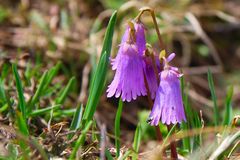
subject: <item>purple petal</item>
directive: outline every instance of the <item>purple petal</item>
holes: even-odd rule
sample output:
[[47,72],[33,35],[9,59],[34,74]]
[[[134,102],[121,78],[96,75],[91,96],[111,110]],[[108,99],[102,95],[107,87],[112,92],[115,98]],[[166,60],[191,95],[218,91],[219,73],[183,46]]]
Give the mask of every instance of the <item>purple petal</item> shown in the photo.
[[167,60],[166,58],[167,62],[169,62],[175,57],[175,53],[171,53],[167,58]]

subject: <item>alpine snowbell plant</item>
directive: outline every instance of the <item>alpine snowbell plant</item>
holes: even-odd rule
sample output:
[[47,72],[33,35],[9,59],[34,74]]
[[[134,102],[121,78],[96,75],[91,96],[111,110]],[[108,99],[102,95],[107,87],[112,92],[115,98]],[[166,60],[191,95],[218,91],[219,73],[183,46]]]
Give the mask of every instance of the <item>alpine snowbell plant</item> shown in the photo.
[[[148,95],[149,104],[152,105],[151,99],[154,100],[154,104],[148,120],[149,124],[155,126],[156,132],[159,128],[158,125],[160,121],[164,124],[167,124],[169,129],[171,124],[181,123],[182,121],[186,121],[182,99],[180,84],[179,78],[183,75],[178,70],[178,68],[170,66],[169,63],[175,56],[174,52],[166,58],[165,56],[166,52],[161,37],[160,32],[158,28],[153,10],[147,8],[146,10],[142,10],[134,21],[129,22],[122,38],[116,58],[111,60],[112,70],[115,70],[115,75],[107,90],[107,97],[115,96],[116,98],[121,97],[122,101],[129,101],[136,100],[137,96],[144,96]],[[140,20],[140,18],[144,11],[152,12],[151,13],[159,41],[160,47],[164,54],[159,57],[163,60],[161,65],[160,60],[149,45],[146,45],[145,32],[145,28],[143,24]],[[172,157],[173,159],[177,159],[176,145],[171,145]],[[162,140],[161,132],[157,134],[159,140]]]

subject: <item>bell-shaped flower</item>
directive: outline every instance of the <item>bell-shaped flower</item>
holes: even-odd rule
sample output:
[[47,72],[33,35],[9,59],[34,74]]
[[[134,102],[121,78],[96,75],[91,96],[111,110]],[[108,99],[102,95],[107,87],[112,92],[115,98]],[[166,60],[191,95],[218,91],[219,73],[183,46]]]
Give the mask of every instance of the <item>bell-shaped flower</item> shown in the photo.
[[146,47],[146,43],[143,24],[134,22],[128,25],[122,39],[116,59],[111,59],[112,69],[116,71],[114,78],[110,85],[108,86],[107,93],[107,97],[111,97],[115,95],[116,99],[121,96],[122,100],[130,102],[133,98],[134,101],[137,97],[137,96],[146,95],[146,88],[144,82],[144,68],[143,53]]
[[160,120],[163,124],[168,124],[166,125],[180,123],[183,121],[187,121],[186,120],[182,99],[179,76],[180,78],[182,75],[178,70],[178,68],[170,66],[168,63],[174,58],[175,54],[173,53],[166,59],[164,59],[164,68],[162,72],[160,74],[160,84],[158,89],[156,93],[156,96],[153,107],[148,120],[151,125],[158,125]]

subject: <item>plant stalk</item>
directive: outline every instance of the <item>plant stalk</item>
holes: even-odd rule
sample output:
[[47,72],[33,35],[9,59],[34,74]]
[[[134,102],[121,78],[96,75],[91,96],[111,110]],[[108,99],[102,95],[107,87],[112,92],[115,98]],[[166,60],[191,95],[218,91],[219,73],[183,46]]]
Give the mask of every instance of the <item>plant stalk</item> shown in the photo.
[[[171,159],[176,160],[178,159],[178,155],[177,151],[176,147],[177,149],[176,144],[176,143],[177,142],[173,141],[170,143],[171,155]],[[171,125],[167,125],[168,131],[170,131],[172,127]]]
[[140,12],[135,19],[137,21],[141,20],[140,19],[140,18],[144,12],[150,12],[154,25],[155,29],[157,33],[159,44],[159,45],[161,49],[162,50],[166,50],[166,48],[164,42],[163,42],[161,34],[159,29],[158,26],[154,10],[152,8],[148,7],[143,7],[145,8],[142,8],[141,7]]

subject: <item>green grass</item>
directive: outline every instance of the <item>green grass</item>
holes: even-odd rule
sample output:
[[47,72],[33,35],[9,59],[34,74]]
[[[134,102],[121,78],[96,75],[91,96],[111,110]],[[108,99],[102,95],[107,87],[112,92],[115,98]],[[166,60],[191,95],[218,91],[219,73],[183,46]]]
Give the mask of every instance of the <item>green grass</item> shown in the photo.
[[60,92],[60,93],[57,97],[54,103],[56,104],[60,104],[64,103],[65,100],[67,96],[71,90],[76,80],[75,81],[75,77],[72,77],[69,81],[65,88],[63,88]]
[[[78,106],[73,117],[71,124],[69,129],[72,131],[76,131],[80,128],[82,120],[83,110],[83,105],[79,105],[81,106]],[[72,138],[73,134],[69,134],[68,139]]]
[[[190,124],[194,123],[193,122],[192,117],[192,111],[189,104],[187,92],[188,92],[188,87],[185,87],[184,78],[182,77],[180,78],[181,86],[182,96],[185,112],[186,117],[187,121],[188,122],[183,122],[181,125],[181,129],[186,130],[188,130],[190,128]],[[187,150],[189,152],[192,150],[191,146],[191,142],[190,137],[187,137],[183,139],[183,150]]]
[[[28,74],[27,73],[28,77],[21,78],[18,71],[17,65],[15,64],[12,65],[12,76],[8,66],[9,65],[4,65],[1,75],[0,82],[0,112],[4,114],[10,115],[10,119],[14,122],[17,127],[16,134],[20,134],[16,142],[20,147],[21,154],[15,153],[13,146],[8,149],[8,152],[12,154],[12,157],[8,157],[11,159],[16,159],[16,157],[25,159],[29,159],[31,152],[35,149],[37,149],[41,155],[43,159],[48,159],[45,152],[41,145],[39,145],[37,140],[32,139],[32,129],[29,125],[35,118],[44,117],[50,113],[50,112],[57,113],[60,108],[63,104],[71,91],[75,82],[75,77],[71,78],[66,86],[58,93],[56,98],[52,101],[53,105],[48,107],[46,106],[41,106],[40,101],[46,100],[46,98],[52,99],[55,97],[50,97],[56,92],[58,87],[55,87],[59,84],[50,85],[53,79],[57,74],[60,67],[60,63],[56,63],[58,64],[49,70],[44,72],[41,77],[38,77],[38,82],[37,86],[29,100],[26,100],[25,95],[25,89],[24,89],[27,85],[31,85],[30,80],[35,76],[37,72],[32,72],[35,74]],[[16,87],[16,93],[17,97],[16,102],[10,95],[9,90],[5,90],[5,86],[4,86],[7,82],[7,78],[13,78],[15,79],[14,83]],[[64,113],[68,114],[67,110],[60,110]],[[13,86],[13,81],[9,83]],[[5,159],[4,155],[1,159]],[[38,66],[32,69],[35,70]],[[79,127],[79,123],[76,127],[74,128]],[[30,141],[27,139],[31,137]],[[27,76],[25,74],[22,76]],[[29,147],[29,142],[31,144]],[[15,109],[15,105],[17,106]]]
[[113,34],[116,21],[117,12],[115,11],[112,15],[109,21],[109,24],[106,31],[103,43],[103,46],[100,59],[93,78],[90,88],[90,91],[88,99],[84,113],[83,118],[83,120],[87,122],[87,121],[92,120],[94,114],[101,95],[103,91],[106,80],[107,69],[109,62],[109,58],[111,51]]
[[225,113],[223,123],[223,125],[230,125],[233,118],[232,103],[233,90],[233,86],[230,86],[227,92],[225,103]]
[[53,105],[53,106],[40,109],[37,109],[33,111],[29,114],[29,117],[40,116],[45,114],[52,110],[54,110],[59,109],[61,105],[59,104],[55,105]]
[[120,153],[120,121],[123,107],[123,103],[121,99],[119,99],[119,102],[117,111],[115,121],[115,127],[114,125],[115,129],[115,138],[116,136],[115,140],[116,154],[117,157],[119,157]]
[[77,151],[78,151],[79,147],[80,147],[84,144],[87,131],[89,130],[92,124],[92,121],[89,121],[86,125],[86,126],[77,140],[74,146],[71,154],[69,158],[70,160],[75,159]]
[[13,64],[12,67],[13,73],[15,78],[16,84],[18,95],[19,105],[18,103],[19,110],[21,113],[23,120],[26,121],[26,112],[27,108],[24,96],[24,93],[21,80],[19,74],[17,70],[17,68],[16,64]]
[[139,123],[136,129],[134,137],[133,146],[132,146],[134,151],[137,153],[139,152],[139,150],[142,134],[141,126]]
[[35,93],[30,101],[28,105],[29,107],[28,111],[29,110],[32,110],[33,105],[38,101],[39,101],[40,96],[41,96],[47,80],[48,76],[48,72],[44,72],[43,76],[41,78],[37,89]]
[[219,117],[219,113],[217,103],[217,97],[216,97],[214,85],[213,78],[212,74],[210,70],[208,70],[208,81],[211,94],[213,103],[214,111],[214,125],[216,126],[218,125],[220,121]]

